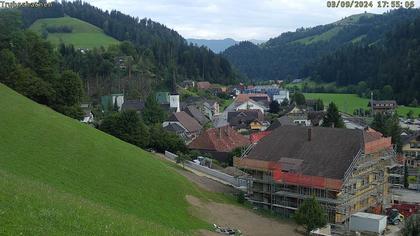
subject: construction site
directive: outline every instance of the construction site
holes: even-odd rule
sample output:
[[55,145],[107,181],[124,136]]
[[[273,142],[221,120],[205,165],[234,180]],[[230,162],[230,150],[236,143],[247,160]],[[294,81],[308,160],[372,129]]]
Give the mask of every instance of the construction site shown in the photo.
[[313,127],[314,128],[285,126],[277,129],[246,150],[242,156],[234,159],[234,165],[249,175],[242,178],[248,182],[247,193],[248,200],[258,207],[270,210],[283,216],[289,217],[298,209],[304,199],[315,196],[327,214],[328,221],[333,224],[347,225],[351,214],[362,211],[380,213],[390,203],[387,168],[394,161],[395,155],[390,139],[371,129],[363,130],[350,130]]

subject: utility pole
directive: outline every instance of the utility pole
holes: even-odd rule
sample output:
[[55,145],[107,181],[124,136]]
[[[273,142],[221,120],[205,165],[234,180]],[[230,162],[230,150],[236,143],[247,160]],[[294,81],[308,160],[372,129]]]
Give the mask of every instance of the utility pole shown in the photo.
[[374,114],[373,101],[373,91],[371,91],[371,99],[370,104],[371,102],[370,106],[371,104],[371,116],[375,115]]

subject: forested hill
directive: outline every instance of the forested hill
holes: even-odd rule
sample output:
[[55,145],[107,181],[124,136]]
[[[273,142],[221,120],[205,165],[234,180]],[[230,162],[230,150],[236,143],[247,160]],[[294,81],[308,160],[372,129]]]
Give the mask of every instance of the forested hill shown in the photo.
[[420,16],[413,20],[396,25],[386,36],[382,41],[375,44],[367,45],[350,45],[341,49],[334,53],[323,58],[307,67],[304,71],[304,76],[308,76],[317,81],[328,82],[335,82],[339,85],[350,85],[360,83],[364,80],[371,89],[383,90],[388,88],[390,95],[397,100],[399,104],[412,105],[417,105],[420,100]]
[[290,79],[301,78],[301,71],[305,66],[314,62],[320,58],[333,52],[346,45],[359,44],[365,45],[374,44],[382,41],[389,30],[403,22],[412,20],[420,15],[419,9],[399,9],[381,15],[377,15],[366,13],[347,17],[339,21],[330,24],[317,26],[312,28],[302,28],[298,29],[294,32],[286,32],[275,38],[273,38],[261,45],[257,46],[249,42],[243,42],[237,45],[231,47],[224,51],[223,55],[242,72],[248,76],[251,80]]
[[174,75],[180,80],[186,79],[205,80],[212,82],[226,84],[236,82],[238,75],[233,70],[229,62],[224,58],[212,52],[204,47],[197,47],[188,44],[186,40],[175,31],[168,28],[161,24],[148,19],[141,19],[127,15],[115,10],[108,12],[95,7],[81,1],[69,2],[62,1],[62,5],[56,2],[52,8],[22,9],[23,23],[27,28],[38,19],[63,17],[65,15],[85,21],[100,28],[108,35],[120,41],[128,41],[132,43],[136,51],[137,58],[141,56],[146,57],[149,65],[142,65],[150,67],[150,73],[156,75],[157,79],[165,81],[171,81]]

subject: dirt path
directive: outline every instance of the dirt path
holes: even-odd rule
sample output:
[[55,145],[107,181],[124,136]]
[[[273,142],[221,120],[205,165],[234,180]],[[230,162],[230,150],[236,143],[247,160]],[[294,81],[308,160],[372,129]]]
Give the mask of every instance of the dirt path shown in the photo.
[[222,193],[234,193],[234,189],[231,186],[225,185],[216,181],[211,179],[204,176],[199,176],[189,171],[180,169],[176,169],[177,172],[184,176],[192,182],[196,184],[200,187],[208,191]]
[[[189,203],[193,206],[192,212],[201,218],[211,223],[214,223],[220,226],[238,229],[242,232],[244,236],[248,235],[253,236],[269,236],[273,235],[302,236],[295,232],[296,225],[289,222],[283,222],[261,216],[248,209],[233,205],[211,202],[205,202],[193,196],[188,195],[186,198]],[[213,232],[201,230],[200,234],[205,236],[220,235]]]

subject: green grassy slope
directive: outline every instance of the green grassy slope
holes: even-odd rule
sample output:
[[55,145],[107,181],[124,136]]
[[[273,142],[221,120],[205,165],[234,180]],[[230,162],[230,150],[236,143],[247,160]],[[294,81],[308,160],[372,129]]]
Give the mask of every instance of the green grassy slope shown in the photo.
[[57,45],[61,42],[68,44],[73,44],[77,48],[91,48],[98,47],[102,46],[107,47],[110,45],[117,44],[119,41],[107,35],[99,28],[86,22],[82,21],[78,19],[65,16],[67,17],[56,18],[40,19],[36,21],[28,28],[40,34],[41,34],[44,28],[48,26],[71,26],[74,30],[70,33],[49,33],[47,39],[54,44]]
[[[305,93],[305,98],[310,99],[322,99],[326,107],[330,102],[334,102],[338,107],[340,111],[350,114],[352,114],[355,109],[361,108],[368,109],[369,99],[359,97],[355,94],[343,94],[321,93]],[[398,114],[401,116],[405,116],[411,109],[414,113],[414,116],[417,117],[420,115],[420,108],[407,107],[403,106],[399,106],[397,109]]]
[[136,234],[149,235],[181,235],[193,233],[195,229],[208,227],[207,223],[191,216],[189,206],[185,199],[186,193],[204,198],[213,197],[208,193],[202,192],[166,164],[154,158],[147,152],[55,112],[44,106],[35,103],[0,84],[0,234],[15,235],[19,233],[41,235],[71,234],[98,235],[109,233],[116,235]]

